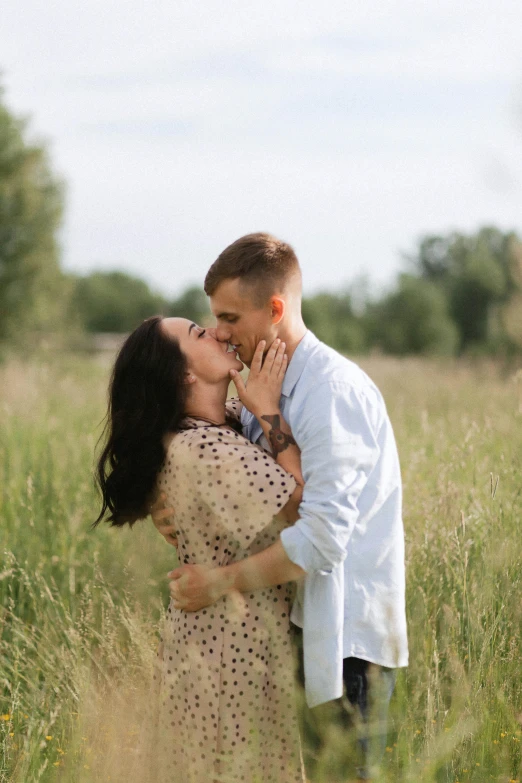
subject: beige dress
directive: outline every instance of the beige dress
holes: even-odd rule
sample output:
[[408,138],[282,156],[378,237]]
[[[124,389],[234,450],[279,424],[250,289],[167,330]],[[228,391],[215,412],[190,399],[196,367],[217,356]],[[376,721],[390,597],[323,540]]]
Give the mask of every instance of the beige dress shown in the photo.
[[[289,625],[292,586],[284,585],[226,598],[197,613],[185,613],[169,605],[160,651],[160,745],[161,771],[157,783],[302,783],[304,776],[301,760],[293,682],[294,677]],[[167,494],[167,503],[175,508],[180,563],[222,566],[263,550],[276,541],[284,524],[273,519],[295,489],[295,481],[267,454],[228,426],[217,426],[200,419],[186,419],[184,431],[173,435],[158,485]],[[239,405],[232,402],[232,410],[238,415]]]

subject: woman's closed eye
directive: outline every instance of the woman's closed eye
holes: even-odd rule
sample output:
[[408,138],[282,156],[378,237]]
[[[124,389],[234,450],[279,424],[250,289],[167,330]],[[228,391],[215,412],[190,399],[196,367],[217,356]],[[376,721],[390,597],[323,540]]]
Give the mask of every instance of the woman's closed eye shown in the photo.
[[206,333],[206,329],[203,329],[198,335],[198,339],[200,338]]

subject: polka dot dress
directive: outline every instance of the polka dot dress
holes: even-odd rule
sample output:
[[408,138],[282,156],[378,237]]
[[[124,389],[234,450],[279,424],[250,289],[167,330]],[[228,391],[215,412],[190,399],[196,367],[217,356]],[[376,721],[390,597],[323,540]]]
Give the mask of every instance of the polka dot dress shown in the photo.
[[[301,760],[293,682],[293,668],[289,624],[292,588],[286,585],[220,599],[216,604],[196,613],[185,613],[169,604],[159,658],[161,747],[161,783],[302,783],[305,779]],[[216,426],[199,419],[186,419],[186,429],[173,436],[158,486],[167,495],[167,503],[176,508],[179,562],[221,566],[263,550],[276,541],[284,524],[274,519],[293,491],[296,483],[269,455],[227,426]],[[240,408],[233,402],[228,411],[237,414]]]

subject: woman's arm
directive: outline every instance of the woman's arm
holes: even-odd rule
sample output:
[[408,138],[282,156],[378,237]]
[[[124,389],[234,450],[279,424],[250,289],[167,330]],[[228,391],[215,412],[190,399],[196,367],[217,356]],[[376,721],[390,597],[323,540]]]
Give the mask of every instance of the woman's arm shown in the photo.
[[277,339],[271,346],[263,360],[263,354],[266,343],[262,340],[257,347],[252,361],[250,373],[246,385],[237,371],[230,371],[241,402],[256,416],[271,447],[274,459],[285,471],[293,475],[301,491],[304,484],[301,469],[300,451],[292,435],[290,427],[283,417],[280,408],[281,389],[288,361],[285,351],[286,344]]

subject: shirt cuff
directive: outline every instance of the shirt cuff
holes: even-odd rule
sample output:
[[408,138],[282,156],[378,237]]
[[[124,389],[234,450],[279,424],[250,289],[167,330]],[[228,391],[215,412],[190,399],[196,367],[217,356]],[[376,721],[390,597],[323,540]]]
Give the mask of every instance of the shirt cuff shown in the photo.
[[295,524],[283,530],[280,535],[283,547],[287,555],[292,562],[298,565],[309,574],[316,572],[329,573],[332,571],[332,563],[323,556],[320,551]]

